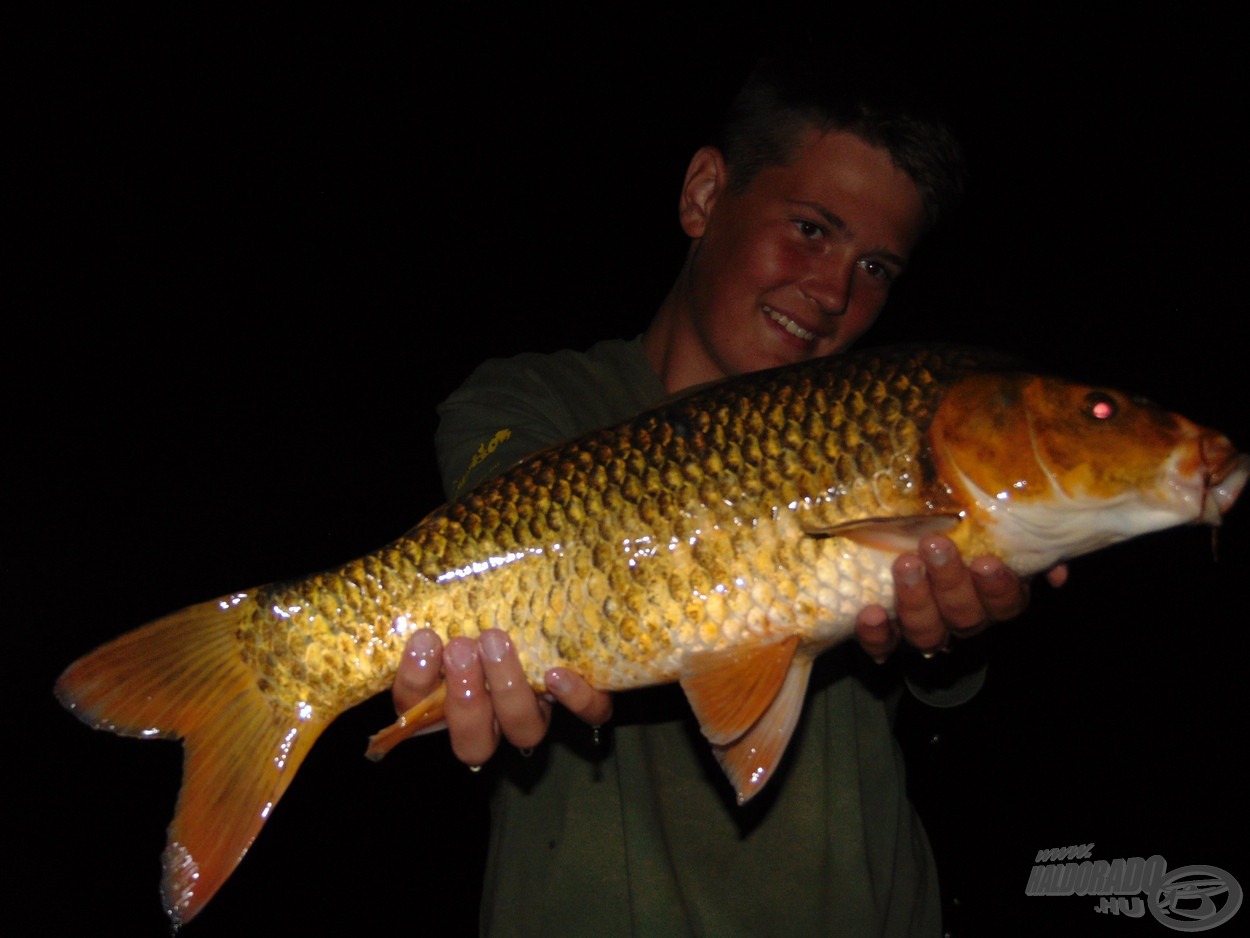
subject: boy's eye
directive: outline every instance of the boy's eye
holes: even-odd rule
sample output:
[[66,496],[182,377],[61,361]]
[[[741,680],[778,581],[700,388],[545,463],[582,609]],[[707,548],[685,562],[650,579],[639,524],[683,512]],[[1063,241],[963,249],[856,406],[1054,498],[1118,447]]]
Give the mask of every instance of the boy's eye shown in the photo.
[[794,223],[802,236],[809,239],[815,239],[821,237],[824,233],[824,228],[819,224],[802,219],[796,219]]
[[861,269],[874,279],[889,283],[893,279],[893,275],[890,269],[884,264],[878,261],[867,259],[863,259],[858,262]]

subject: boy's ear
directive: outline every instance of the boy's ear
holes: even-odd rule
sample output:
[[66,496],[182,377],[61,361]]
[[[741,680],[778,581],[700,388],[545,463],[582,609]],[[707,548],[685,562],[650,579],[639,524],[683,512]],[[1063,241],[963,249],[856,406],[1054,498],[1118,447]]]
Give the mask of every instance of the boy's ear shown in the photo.
[[703,235],[714,204],[728,180],[724,158],[719,150],[710,146],[701,147],[693,156],[687,170],[679,205],[679,217],[682,228],[689,237],[698,238]]

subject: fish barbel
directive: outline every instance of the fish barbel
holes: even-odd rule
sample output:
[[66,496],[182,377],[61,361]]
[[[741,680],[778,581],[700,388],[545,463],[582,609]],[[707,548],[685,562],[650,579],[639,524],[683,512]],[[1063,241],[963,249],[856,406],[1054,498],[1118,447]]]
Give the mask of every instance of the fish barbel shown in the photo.
[[[1023,576],[1132,536],[1184,523],[1218,524],[1250,474],[1250,462],[1224,436],[1123,393],[1023,372],[993,353],[954,347],[862,351],[736,378],[695,390],[625,422],[536,454],[431,515],[386,547],[332,571],[243,591],[184,609],[116,639],[70,665],[56,684],[57,697],[88,724],[123,734],[184,740],[183,783],[163,859],[165,908],[175,924],[191,920],[233,871],[321,732],[343,711],[390,687],[408,635],[431,627],[445,640],[495,627],[509,632],[532,686],[542,692],[547,668],[571,667],[598,688],[615,691],[678,681],[741,802],[751,797],[774,773],[801,709],[813,659],[853,634],[857,612],[871,602],[893,608],[892,560],[931,532],[945,533],[967,557],[993,553]],[[370,742],[375,758],[409,735],[441,726],[442,687]]]

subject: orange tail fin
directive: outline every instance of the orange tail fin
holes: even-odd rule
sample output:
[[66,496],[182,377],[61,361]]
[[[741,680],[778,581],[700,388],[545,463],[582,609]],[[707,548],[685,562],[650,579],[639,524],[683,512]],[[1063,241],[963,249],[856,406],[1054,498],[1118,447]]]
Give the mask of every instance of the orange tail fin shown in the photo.
[[251,601],[243,594],[193,606],[124,635],[75,662],[60,676],[54,691],[63,704],[91,726],[130,736],[184,739],[183,782],[163,857],[165,910],[176,926],[191,920],[223,884],[240,861],[316,739],[336,714],[312,714],[280,709],[258,689],[256,676],[241,659],[234,633]]

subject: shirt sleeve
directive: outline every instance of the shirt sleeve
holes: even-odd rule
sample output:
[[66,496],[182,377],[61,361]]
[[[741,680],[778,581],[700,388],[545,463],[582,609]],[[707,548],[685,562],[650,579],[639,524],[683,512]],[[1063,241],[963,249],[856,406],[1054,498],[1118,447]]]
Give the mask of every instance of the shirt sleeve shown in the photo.
[[535,452],[565,441],[575,434],[566,405],[533,366],[514,360],[490,360],[479,366],[465,383],[438,407],[440,420],[435,439],[439,468],[446,497],[455,498]]

